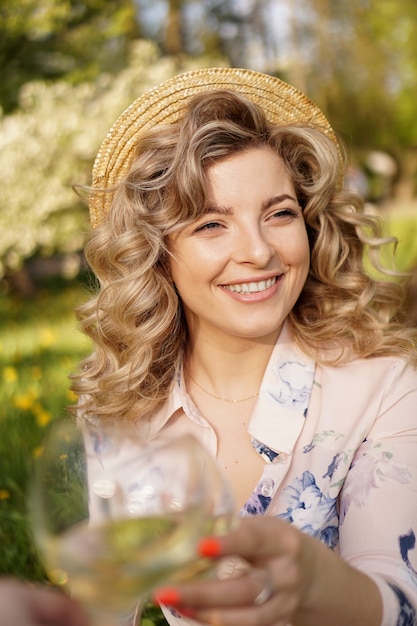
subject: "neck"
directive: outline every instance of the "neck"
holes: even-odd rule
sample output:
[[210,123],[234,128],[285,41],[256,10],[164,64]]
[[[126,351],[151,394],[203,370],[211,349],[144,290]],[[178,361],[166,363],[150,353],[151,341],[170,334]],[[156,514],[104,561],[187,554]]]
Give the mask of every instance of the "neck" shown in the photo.
[[225,402],[235,404],[249,401],[253,399],[258,397],[259,393],[258,391],[247,396],[237,398],[225,397],[217,395],[204,387],[193,378],[189,372],[187,372],[187,376],[192,382],[195,385],[208,396],[222,402]]
[[194,344],[189,352],[185,361],[185,374],[192,383],[209,395],[227,402],[240,402],[253,398],[258,394],[264,373],[273,348],[269,343],[246,342],[244,346],[241,342],[240,348],[232,351],[227,347],[216,345],[208,342],[203,345],[199,344]]

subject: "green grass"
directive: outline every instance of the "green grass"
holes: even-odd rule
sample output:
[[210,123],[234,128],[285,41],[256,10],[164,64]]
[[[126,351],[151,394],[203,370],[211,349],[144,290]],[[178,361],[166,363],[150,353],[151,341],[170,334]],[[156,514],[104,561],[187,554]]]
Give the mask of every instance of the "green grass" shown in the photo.
[[68,390],[69,384],[68,376],[88,349],[88,343],[85,337],[77,330],[74,309],[84,296],[82,286],[76,282],[41,288],[34,300],[22,300],[16,297],[3,296],[0,301],[0,412],[0,543],[2,547],[0,554],[0,575],[5,573],[31,580],[44,580],[44,573],[32,544],[26,516],[26,495],[35,458],[46,426],[53,419],[62,415],[74,399]]
[[[74,308],[87,297],[85,286],[76,281],[63,283],[59,281],[41,287],[34,298],[30,300],[4,295],[0,297],[0,535],[0,574],[12,575],[25,580],[49,583],[32,541],[27,514],[27,502],[30,485],[30,478],[45,430],[50,421],[63,415],[76,398],[69,391],[69,374],[76,369],[79,360],[89,351],[89,341],[77,330]],[[163,626],[166,622],[159,608],[149,604],[143,613],[142,626]]]

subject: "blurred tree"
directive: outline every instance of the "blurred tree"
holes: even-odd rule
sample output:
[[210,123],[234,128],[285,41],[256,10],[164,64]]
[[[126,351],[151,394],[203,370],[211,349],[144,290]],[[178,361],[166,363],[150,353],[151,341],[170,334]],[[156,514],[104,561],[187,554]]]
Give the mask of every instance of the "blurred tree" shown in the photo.
[[[158,48],[150,41],[138,40],[131,43],[127,66],[115,76],[103,73],[98,80],[72,85],[65,81],[46,82],[40,81],[27,83],[21,90],[20,109],[0,119],[0,250],[0,277],[20,269],[24,260],[39,254],[47,256],[58,252],[68,254],[82,249],[89,227],[86,201],[73,192],[72,185],[88,185],[91,181],[91,168],[100,145],[111,125],[122,111],[146,90],[176,74],[178,70],[178,62],[175,56],[162,56]],[[181,67],[184,71],[212,65],[225,65],[223,59],[204,56],[182,58]]]
[[165,53],[180,55],[219,52],[227,57],[232,66],[242,66],[269,72],[287,80],[302,89],[323,108],[340,134],[357,150],[380,149],[389,151],[399,161],[404,161],[404,151],[417,144],[416,86],[417,82],[417,4],[415,0],[292,0],[136,0],[143,35],[154,38]]
[[167,19],[165,33],[165,43],[166,53],[170,55],[177,55],[185,53],[184,44],[184,34],[182,24],[181,5],[183,4],[182,0],[168,0],[168,6]]
[[154,38],[166,54],[222,54],[228,58],[232,66],[238,66],[261,69],[265,69],[265,64],[271,64],[276,57],[276,47],[279,42],[277,35],[277,21],[276,14],[277,0],[136,0],[142,36]]
[[358,154],[373,149],[385,150],[396,159],[403,182],[409,186],[408,193],[416,193],[417,161],[417,3],[413,0],[322,0],[292,0],[294,14],[296,4],[299,10],[292,24],[293,49],[297,48],[294,64],[288,63],[286,78],[306,91],[326,112],[336,129],[348,142]]
[[20,87],[29,80],[42,79],[56,79],[64,78],[74,84],[94,78],[102,71],[117,71],[125,64],[129,40],[138,36],[138,25],[134,0],[0,0],[0,64],[2,77],[0,84],[0,103],[4,111],[9,112],[17,105]]
[[[315,33],[319,46],[315,66],[318,71],[321,65],[325,71],[316,73],[322,77],[321,90],[327,102],[326,107],[332,117],[350,128],[359,142],[369,146],[376,139],[381,147],[392,145],[393,141],[403,145],[417,142],[417,128],[415,115],[404,117],[404,97],[409,101],[411,83],[415,88],[417,76],[417,4],[412,0],[399,3],[395,0],[358,0],[347,3],[340,0],[313,0],[319,24]],[[313,93],[315,81],[311,80],[310,87]]]
[[[413,0],[289,0],[135,0],[61,0],[0,0],[0,61],[3,65],[0,93],[11,107],[21,83],[19,108],[0,119],[0,275],[20,266],[22,260],[36,253],[70,252],[83,246],[87,222],[86,208],[70,189],[74,182],[88,183],[92,161],[106,130],[121,110],[147,88],[180,71],[206,65],[223,64],[239,65],[270,72],[298,86],[324,109],[336,130],[345,138],[359,157],[370,150],[385,150],[395,157],[409,194],[417,192],[417,126],[416,103],[417,66],[417,3]],[[162,55],[156,47],[142,40],[126,43],[137,31],[161,43]],[[26,82],[34,76],[45,76],[55,80]]]

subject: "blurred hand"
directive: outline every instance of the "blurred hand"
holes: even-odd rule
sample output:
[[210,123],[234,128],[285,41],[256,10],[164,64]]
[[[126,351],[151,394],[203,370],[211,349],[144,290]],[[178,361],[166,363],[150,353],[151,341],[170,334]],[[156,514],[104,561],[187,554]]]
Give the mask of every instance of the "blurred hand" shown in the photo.
[[30,585],[11,579],[0,579],[0,626],[88,626],[88,620],[79,606],[61,592],[45,587]]

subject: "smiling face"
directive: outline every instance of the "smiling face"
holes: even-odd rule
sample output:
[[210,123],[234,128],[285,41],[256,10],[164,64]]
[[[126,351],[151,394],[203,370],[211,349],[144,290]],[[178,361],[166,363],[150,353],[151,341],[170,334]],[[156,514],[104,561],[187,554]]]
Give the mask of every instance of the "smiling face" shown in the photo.
[[232,155],[208,168],[208,205],[205,211],[192,225],[188,225],[178,233],[170,236],[169,245],[172,256],[170,263],[171,275],[182,301],[191,338],[220,342],[232,337],[275,342],[282,325],[298,298],[306,280],[309,267],[309,244],[301,208],[298,204],[292,181],[281,160],[269,147],[249,149]]

